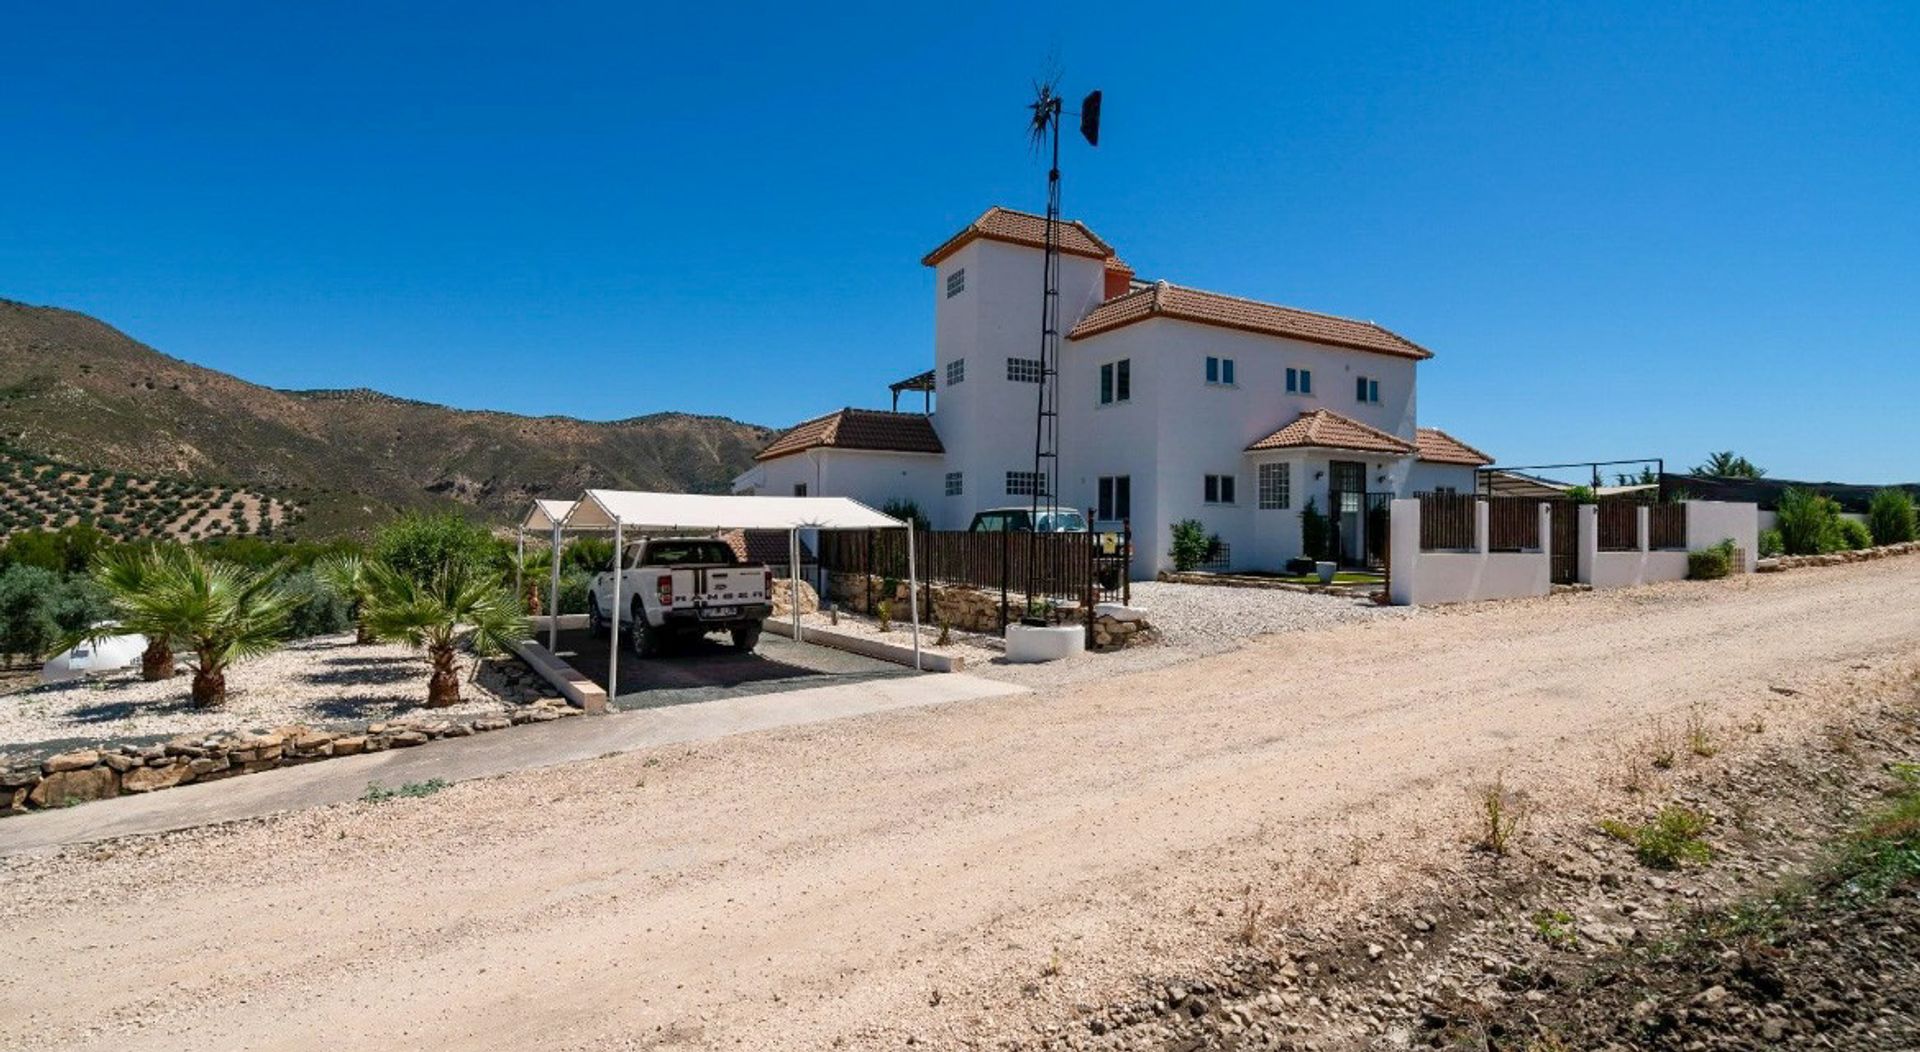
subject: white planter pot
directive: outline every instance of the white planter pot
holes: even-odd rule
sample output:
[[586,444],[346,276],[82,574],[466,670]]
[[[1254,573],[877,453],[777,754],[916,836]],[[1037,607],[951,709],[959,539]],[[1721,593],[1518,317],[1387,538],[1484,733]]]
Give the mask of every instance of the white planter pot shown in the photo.
[[1014,623],[1006,627],[1006,653],[1008,661],[1014,663],[1033,663],[1053,661],[1071,657],[1083,651],[1085,644],[1085,629],[1080,626],[1058,626],[1036,627]]
[[1314,564],[1321,584],[1331,584],[1337,572],[1337,563],[1329,561],[1319,561]]

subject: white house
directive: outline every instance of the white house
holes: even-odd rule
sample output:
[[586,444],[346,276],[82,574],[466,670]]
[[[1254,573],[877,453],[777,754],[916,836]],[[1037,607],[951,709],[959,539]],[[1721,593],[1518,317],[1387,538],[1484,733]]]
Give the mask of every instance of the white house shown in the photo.
[[[1444,432],[1416,426],[1417,369],[1432,352],[1378,325],[1155,281],[1141,282],[1108,244],[1079,221],[1061,226],[1060,311],[1065,332],[1059,364],[1060,505],[1094,510],[1101,523],[1129,519],[1135,536],[1135,574],[1143,577],[1170,566],[1171,524],[1195,518],[1221,539],[1219,568],[1272,571],[1301,554],[1301,512],[1310,500],[1319,511],[1337,510],[1342,561],[1365,563],[1385,542],[1384,509],[1391,497],[1438,489],[1473,490],[1475,470],[1493,459]],[[846,408],[799,424],[776,438],[734,483],[736,493],[848,495],[876,506],[894,498],[914,500],[939,529],[966,529],[975,511],[1032,500],[1044,235],[1044,218],[995,206],[927,255],[936,297],[934,369],[894,384],[895,411]],[[897,411],[901,390],[927,391],[928,412]]]

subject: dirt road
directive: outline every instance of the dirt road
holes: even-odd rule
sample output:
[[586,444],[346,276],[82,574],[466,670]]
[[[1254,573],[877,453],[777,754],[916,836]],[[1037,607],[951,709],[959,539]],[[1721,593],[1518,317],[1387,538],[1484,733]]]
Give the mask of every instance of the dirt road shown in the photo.
[[1032,1039],[1087,1006],[1208,965],[1231,943],[1255,900],[1269,919],[1328,916],[1441,883],[1461,853],[1469,784],[1499,768],[1534,793],[1546,821],[1598,790],[1621,743],[1693,707],[1729,730],[1737,721],[1789,736],[1855,676],[1880,675],[1913,659],[1920,639],[1920,558],[1824,570],[1424,613],[1408,620],[1270,637],[1234,653],[1047,694],[918,710],[636,754],[458,786],[427,799],[347,805],[231,827],[107,845],[0,866],[0,1046],[8,1048],[771,1048],[966,1047],[976,1038]]

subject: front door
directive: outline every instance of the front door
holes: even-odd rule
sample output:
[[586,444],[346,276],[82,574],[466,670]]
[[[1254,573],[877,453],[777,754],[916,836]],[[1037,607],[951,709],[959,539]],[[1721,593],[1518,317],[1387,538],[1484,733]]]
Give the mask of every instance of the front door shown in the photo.
[[1330,488],[1329,506],[1338,547],[1337,560],[1341,565],[1363,565],[1366,559],[1364,510],[1366,479],[1366,463],[1334,460],[1329,463]]

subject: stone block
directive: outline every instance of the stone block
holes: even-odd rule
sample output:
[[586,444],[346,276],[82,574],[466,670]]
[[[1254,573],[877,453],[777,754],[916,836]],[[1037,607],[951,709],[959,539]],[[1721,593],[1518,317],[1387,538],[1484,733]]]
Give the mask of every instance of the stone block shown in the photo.
[[81,769],[72,769],[51,773],[30,791],[29,798],[34,806],[48,808],[113,797],[118,794],[119,775],[103,765]]
[[203,759],[196,761],[181,761],[155,767],[142,767],[129,771],[121,777],[121,789],[134,794],[172,787],[191,777],[190,765],[194,762],[210,762]]
[[50,775],[57,773],[76,771],[92,767],[100,762],[101,754],[95,750],[79,750],[54,755],[47,758],[43,764],[43,772]]

